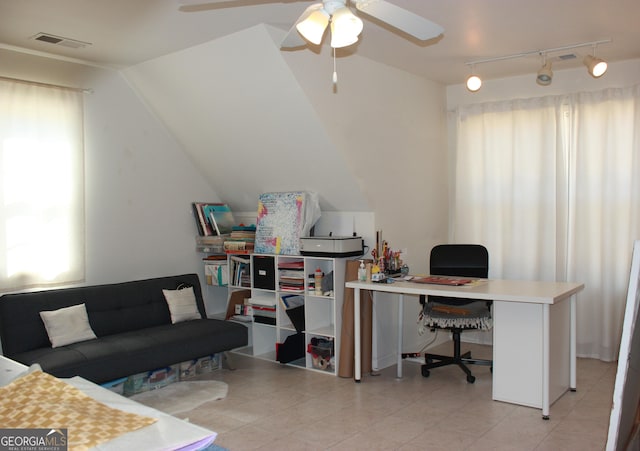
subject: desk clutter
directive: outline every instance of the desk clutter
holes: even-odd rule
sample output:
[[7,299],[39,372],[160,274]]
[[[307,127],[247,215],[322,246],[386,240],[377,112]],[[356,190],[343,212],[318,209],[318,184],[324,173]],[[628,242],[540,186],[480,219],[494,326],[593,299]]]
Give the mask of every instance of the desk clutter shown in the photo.
[[403,275],[407,277],[409,270],[408,266],[404,264],[401,258],[401,251],[395,251],[391,249],[388,242],[382,239],[382,231],[377,231],[375,247],[371,251],[372,261],[360,260],[360,266],[358,270],[358,281],[365,282],[382,282],[391,281],[391,278]]

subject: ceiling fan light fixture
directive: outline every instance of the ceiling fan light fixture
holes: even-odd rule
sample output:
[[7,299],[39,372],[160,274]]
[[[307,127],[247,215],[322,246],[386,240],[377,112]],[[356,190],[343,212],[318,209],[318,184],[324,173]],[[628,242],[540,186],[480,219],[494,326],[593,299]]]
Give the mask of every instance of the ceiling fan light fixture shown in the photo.
[[482,85],[482,81],[480,77],[478,75],[472,74],[467,78],[466,82],[466,86],[467,88],[470,92],[476,92],[480,89]]
[[553,72],[551,66],[551,62],[546,62],[540,69],[537,74],[536,80],[537,84],[543,86],[547,86],[551,84],[553,77]]
[[602,76],[606,72],[608,67],[607,62],[601,59],[591,55],[587,55],[584,59],[584,63],[588,70],[588,73],[594,78],[598,78]]
[[352,13],[350,9],[346,7],[342,7],[335,10],[331,17],[331,47],[336,48],[342,48],[353,44],[358,41],[358,37],[363,29],[363,21]]
[[318,46],[321,42],[330,19],[330,16],[322,7],[319,3],[319,8],[311,12],[310,16],[299,22],[296,26],[297,31],[308,41]]

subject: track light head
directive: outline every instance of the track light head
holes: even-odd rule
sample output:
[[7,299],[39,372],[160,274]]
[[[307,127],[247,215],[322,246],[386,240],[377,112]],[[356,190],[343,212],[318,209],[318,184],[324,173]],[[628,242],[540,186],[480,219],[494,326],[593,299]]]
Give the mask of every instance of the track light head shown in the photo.
[[466,82],[466,86],[467,88],[470,92],[476,92],[480,89],[482,85],[482,81],[480,77],[478,75],[472,74],[467,78]]
[[537,74],[536,83],[542,86],[547,86],[551,84],[553,77],[553,72],[551,68],[551,62],[546,62],[540,69]]
[[584,59],[584,63],[588,70],[588,73],[594,78],[598,78],[602,76],[607,70],[607,65],[606,61],[591,55],[587,55]]

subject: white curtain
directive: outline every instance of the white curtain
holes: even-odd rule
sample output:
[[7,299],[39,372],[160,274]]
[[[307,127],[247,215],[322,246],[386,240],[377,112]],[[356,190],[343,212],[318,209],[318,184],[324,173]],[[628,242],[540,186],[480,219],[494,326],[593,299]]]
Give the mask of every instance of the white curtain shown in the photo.
[[585,290],[578,295],[578,355],[610,361],[617,359],[633,240],[640,238],[640,86],[563,96],[498,102],[462,107],[455,112],[456,138],[454,202],[451,236],[452,242],[473,242],[485,244],[490,251],[490,277],[585,282]]
[[1,79],[0,85],[0,291],[12,291],[29,287],[74,282],[84,279],[84,225],[83,94],[79,91]]

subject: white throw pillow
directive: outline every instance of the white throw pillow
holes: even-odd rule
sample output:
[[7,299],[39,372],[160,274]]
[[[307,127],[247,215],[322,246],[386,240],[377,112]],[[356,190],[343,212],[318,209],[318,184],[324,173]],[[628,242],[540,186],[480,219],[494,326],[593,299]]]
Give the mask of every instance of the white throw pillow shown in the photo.
[[85,303],[59,309],[54,311],[41,311],[40,315],[44,323],[48,336],[53,348],[59,347],[74,343],[98,338],[90,327]]
[[171,315],[171,319],[173,324],[180,322],[195,319],[202,319],[197,307],[195,295],[192,287],[175,290],[162,290],[168,305]]

